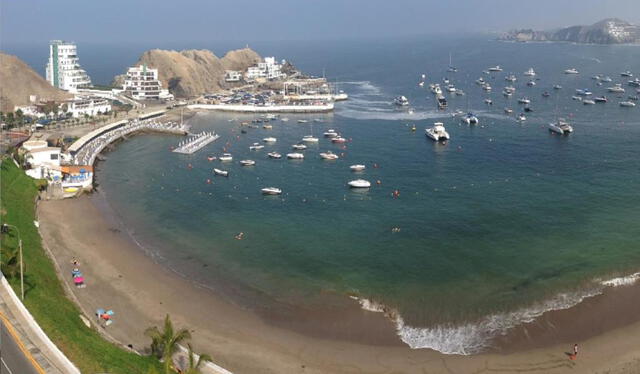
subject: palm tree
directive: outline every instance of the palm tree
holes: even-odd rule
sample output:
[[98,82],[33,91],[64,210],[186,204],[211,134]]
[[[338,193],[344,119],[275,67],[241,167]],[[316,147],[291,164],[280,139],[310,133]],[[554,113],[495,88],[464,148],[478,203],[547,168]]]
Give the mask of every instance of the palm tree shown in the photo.
[[[1,260],[0,265],[2,273],[8,278],[14,278],[20,273],[19,248],[11,248],[7,246],[4,249]],[[23,263],[23,272],[26,267]]]
[[188,344],[188,359],[189,367],[186,369],[185,374],[201,374],[200,367],[206,362],[211,362],[213,358],[207,354],[200,354],[196,361],[196,355],[193,350],[191,344]]
[[186,329],[181,329],[175,332],[174,331],[173,325],[168,314],[167,314],[164,321],[164,327],[161,332],[156,325],[145,330],[145,335],[151,338],[152,342],[150,347],[153,355],[160,359],[161,358],[164,362],[165,373],[169,373],[173,362],[172,357],[177,352],[179,343],[191,338],[190,332]]

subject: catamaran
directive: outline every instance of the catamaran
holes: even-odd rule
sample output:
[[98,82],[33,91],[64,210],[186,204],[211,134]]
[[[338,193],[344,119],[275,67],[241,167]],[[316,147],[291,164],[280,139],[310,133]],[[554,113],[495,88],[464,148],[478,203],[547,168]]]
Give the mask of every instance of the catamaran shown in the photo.
[[568,123],[562,119],[558,119],[556,122],[552,123],[549,124],[549,131],[557,133],[563,135],[567,135],[573,132],[573,127]]

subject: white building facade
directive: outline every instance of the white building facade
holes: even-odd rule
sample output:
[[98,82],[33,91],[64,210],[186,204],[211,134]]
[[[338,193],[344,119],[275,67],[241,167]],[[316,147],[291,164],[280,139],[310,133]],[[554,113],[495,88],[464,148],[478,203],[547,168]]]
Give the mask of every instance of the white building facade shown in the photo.
[[158,77],[158,69],[149,68],[145,65],[141,65],[136,67],[130,67],[127,71],[123,88],[132,98],[139,100],[145,100],[150,99],[154,100],[163,99],[172,99],[173,95],[169,93],[167,89],[162,89],[162,84]]
[[281,71],[282,65],[276,62],[275,57],[265,57],[263,62],[259,62],[257,66],[252,66],[247,69],[247,79],[253,79],[262,78],[270,80],[274,80],[284,78],[286,77],[286,74]]
[[77,53],[77,48],[75,43],[58,40],[54,40],[50,42],[50,48],[49,59],[46,68],[46,78],[49,83],[58,88],[72,92],[76,92],[77,88],[85,88],[91,86],[91,81],[86,71],[82,69],[79,63],[79,59]]
[[72,117],[77,118],[82,117],[85,115],[94,116],[100,114],[105,114],[111,111],[112,107],[109,101],[105,98],[90,96],[76,96],[75,98],[66,102],[67,108],[67,113],[71,113]]

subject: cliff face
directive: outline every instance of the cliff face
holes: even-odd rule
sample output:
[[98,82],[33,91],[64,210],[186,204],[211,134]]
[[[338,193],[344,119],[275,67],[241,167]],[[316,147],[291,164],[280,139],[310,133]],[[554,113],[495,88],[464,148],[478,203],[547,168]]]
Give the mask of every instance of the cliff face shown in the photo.
[[536,31],[529,29],[514,30],[501,35],[498,40],[521,41],[560,41],[580,43],[607,44],[640,43],[640,27],[618,19],[606,19],[589,26],[573,26],[552,31]]
[[[156,49],[144,52],[135,65],[145,64],[149,67],[159,69],[159,77],[164,87],[169,89],[176,97],[191,97],[220,90],[230,87],[224,80],[226,70],[238,70],[243,71],[260,61],[261,57],[251,49],[247,48],[228,52],[223,58],[219,58],[208,50],[192,50],[176,51]],[[123,79],[119,75],[114,82],[117,83]]]
[[66,92],[52,86],[34,70],[16,56],[0,53],[0,110],[4,112],[13,111],[16,105],[29,105],[29,95],[37,95],[39,99],[48,100],[62,100],[73,97]]

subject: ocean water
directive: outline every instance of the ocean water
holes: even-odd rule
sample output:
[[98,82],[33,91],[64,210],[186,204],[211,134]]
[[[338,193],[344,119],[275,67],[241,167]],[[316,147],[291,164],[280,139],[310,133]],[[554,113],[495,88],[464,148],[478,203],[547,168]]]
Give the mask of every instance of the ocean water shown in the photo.
[[[222,138],[190,157],[168,151],[181,140],[172,136],[144,135],[122,142],[100,165],[97,179],[108,200],[138,240],[162,262],[210,287],[224,290],[236,303],[255,308],[278,305],[323,306],[323,293],[355,296],[368,310],[392,309],[399,337],[413,348],[432,348],[446,353],[473,354],[490,345],[492,337],[547,310],[567,308],[613,284],[603,280],[635,273],[640,267],[640,170],[638,160],[640,137],[640,108],[620,108],[617,97],[604,88],[620,81],[633,93],[619,73],[629,69],[640,75],[640,49],[636,46],[603,46],[560,44],[520,44],[461,38],[326,43],[319,45],[265,45],[259,52],[289,58],[303,70],[318,74],[324,70],[351,98],[336,104],[335,113],[318,115],[287,115],[289,122],[274,121],[272,130],[250,129],[243,135],[238,122],[254,119],[252,115],[200,113],[189,121],[194,131],[216,131]],[[449,96],[449,110],[438,111],[432,93],[416,84],[424,72],[428,83],[447,77],[468,95]],[[320,136],[319,144],[308,147],[303,161],[267,160],[266,153],[272,150],[285,154],[305,135]],[[534,110],[523,125],[503,113],[503,107],[521,109],[516,98],[530,96]],[[430,142],[423,132],[436,121],[443,121],[452,138],[446,145]],[[587,106],[570,98],[577,88],[590,88],[595,96],[606,94],[610,103]],[[559,116],[569,120],[576,132],[566,137],[549,134],[546,125]],[[463,125],[450,114],[455,109],[475,111],[481,123],[476,126]],[[517,74],[516,93],[508,100],[501,95],[505,74]],[[350,140],[343,148],[322,138],[322,133],[331,127]],[[367,191],[349,190],[347,181],[362,177],[376,183]],[[249,151],[249,145],[271,135],[279,139],[261,151]],[[225,149],[235,156],[232,163],[209,162],[205,157],[222,153]],[[395,95],[408,96],[411,110],[398,110],[390,104]],[[532,66],[538,74],[536,87],[527,87],[523,72]],[[259,189],[274,185],[285,191],[281,197],[263,197]],[[615,82],[598,87],[590,77],[596,74],[609,75]],[[487,94],[473,82],[482,75],[495,89]],[[330,149],[342,157],[335,161],[322,161],[317,154]],[[212,175],[214,166],[230,171],[229,179]],[[482,71],[500,63],[505,72],[483,75]],[[349,166],[360,162],[368,166],[363,173],[351,173]],[[447,73],[450,52],[459,72]],[[240,167],[241,159],[256,159],[255,167]],[[577,67],[579,75],[562,74],[569,67]],[[92,58],[80,57],[90,72]],[[488,96],[494,100],[491,107],[483,102]],[[552,90],[553,84],[562,84],[563,90]],[[545,90],[553,95],[547,99],[540,96]],[[243,231],[244,240],[233,238]]]

